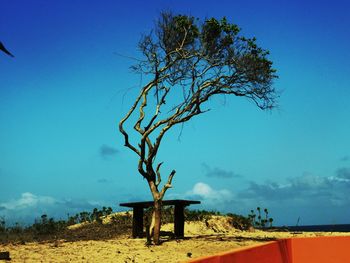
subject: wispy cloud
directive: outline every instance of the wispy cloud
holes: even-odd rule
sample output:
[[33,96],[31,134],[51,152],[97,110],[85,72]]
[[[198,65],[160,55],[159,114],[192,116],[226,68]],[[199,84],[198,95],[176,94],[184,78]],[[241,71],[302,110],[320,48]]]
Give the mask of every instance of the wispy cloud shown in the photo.
[[345,167],[338,169],[336,172],[336,178],[345,180],[345,182],[349,182],[350,180],[350,168]]
[[345,157],[344,155],[341,159],[340,157],[340,161],[341,161],[345,162],[350,160],[350,158],[347,154]]
[[100,156],[105,159],[111,156],[113,156],[120,152],[116,149],[110,146],[103,144],[100,148]]
[[241,177],[240,175],[236,174],[232,171],[230,171],[217,167],[211,167],[207,164],[206,163],[202,163],[202,167],[203,167],[205,171],[205,175],[208,177],[228,178]]
[[270,182],[260,184],[255,182],[250,182],[248,189],[239,193],[237,198],[250,199],[257,199],[273,201],[277,202],[282,201],[299,201],[305,204],[318,203],[318,204],[341,205],[350,204],[350,197],[347,195],[350,190],[350,168],[342,168],[337,170],[333,176],[325,177],[314,175],[307,173],[301,176],[290,178],[286,183]]
[[97,183],[104,184],[109,182],[109,180],[105,178],[101,178],[97,180]]

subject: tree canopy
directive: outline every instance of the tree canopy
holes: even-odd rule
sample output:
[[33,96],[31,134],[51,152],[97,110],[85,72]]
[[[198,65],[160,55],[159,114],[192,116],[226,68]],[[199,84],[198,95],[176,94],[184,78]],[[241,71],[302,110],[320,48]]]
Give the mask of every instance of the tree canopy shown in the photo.
[[[188,121],[194,116],[205,112],[202,106],[211,96],[222,94],[232,94],[236,96],[245,97],[255,102],[260,109],[270,109],[276,106],[277,93],[272,84],[276,76],[271,61],[267,58],[268,52],[257,45],[255,38],[247,38],[240,35],[240,29],[236,24],[231,24],[224,18],[220,20],[213,18],[208,19],[201,23],[193,17],[184,15],[173,15],[169,13],[162,13],[154,31],[141,39],[139,47],[143,55],[144,59],[132,67],[136,72],[152,76],[150,82],[143,86],[134,104],[126,116],[120,123],[120,130],[125,135],[125,144],[140,156],[139,170],[142,175],[154,179],[155,173],[148,173],[146,168],[151,166],[156,155],[164,133],[174,125]],[[123,127],[124,123],[137,109],[139,105],[139,117],[134,127],[141,137],[140,147],[132,146]],[[165,106],[169,93],[174,89],[181,89],[182,95],[181,101],[173,105],[168,115],[159,120],[161,108]],[[149,94],[155,95],[157,99],[156,104],[156,109],[148,122],[144,124],[145,116],[145,110]],[[151,144],[149,135],[158,129],[162,128],[155,142]],[[146,156],[146,147],[148,147],[148,156]]]

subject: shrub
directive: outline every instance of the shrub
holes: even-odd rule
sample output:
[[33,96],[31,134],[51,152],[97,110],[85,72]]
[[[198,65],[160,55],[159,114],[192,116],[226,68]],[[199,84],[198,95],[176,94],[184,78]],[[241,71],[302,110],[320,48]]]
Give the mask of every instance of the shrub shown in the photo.
[[233,220],[231,221],[234,228],[242,230],[247,230],[252,226],[250,218],[242,216],[243,215],[231,214],[233,213],[228,213],[227,216],[228,216]]
[[40,220],[36,220],[34,224],[33,224],[31,228],[33,229],[35,234],[42,235],[44,235],[55,234],[64,230],[67,226],[67,222],[66,222],[62,220],[56,221],[52,218],[47,219],[49,218],[48,217],[45,213],[44,215],[42,215]]
[[132,217],[129,212],[124,213],[126,214],[116,214],[111,217],[111,220],[112,224],[126,226],[132,225]]
[[209,219],[213,215],[220,215],[220,212],[213,211],[199,210],[191,210],[185,209],[185,220],[188,221],[201,221]]

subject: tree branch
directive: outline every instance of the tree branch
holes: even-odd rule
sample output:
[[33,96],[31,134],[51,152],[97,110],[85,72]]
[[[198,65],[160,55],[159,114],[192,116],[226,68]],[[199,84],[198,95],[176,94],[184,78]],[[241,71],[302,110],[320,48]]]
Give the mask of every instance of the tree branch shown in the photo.
[[168,190],[166,189],[172,188],[172,180],[176,172],[174,169],[170,174],[168,178],[168,181],[167,182],[163,187],[160,193],[160,197],[161,199],[163,198],[165,193]]
[[158,187],[161,182],[160,168],[163,163],[164,162],[162,162],[158,164],[156,169],[157,179],[156,186]]

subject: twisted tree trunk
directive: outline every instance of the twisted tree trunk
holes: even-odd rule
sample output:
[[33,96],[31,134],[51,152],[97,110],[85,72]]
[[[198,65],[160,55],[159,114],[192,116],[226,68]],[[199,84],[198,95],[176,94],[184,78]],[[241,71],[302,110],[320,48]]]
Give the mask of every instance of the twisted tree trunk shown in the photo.
[[[168,189],[172,187],[171,185],[173,177],[177,171],[173,170],[169,175],[168,180],[160,191],[159,192],[158,187],[161,181],[161,178],[159,170],[161,164],[159,164],[156,171],[157,177],[157,182],[151,179],[148,182],[153,198],[154,202],[154,207],[152,217],[152,219],[149,230],[149,235],[153,237],[153,240],[154,244],[159,245],[160,243],[160,237],[161,219],[162,201],[167,190]],[[151,170],[149,174],[153,174]],[[148,176],[148,178],[153,178],[150,176]]]
[[160,238],[161,220],[162,201],[163,200],[155,200],[154,203],[154,208],[152,218],[152,222],[150,230],[151,232],[152,230],[151,228],[153,227],[153,240],[154,244],[159,245],[160,243]]
[[153,239],[154,244],[159,245],[160,243],[160,237],[161,219],[162,199],[162,198],[154,181],[149,181],[150,190],[151,190],[154,201],[154,205],[151,222],[149,230],[149,236],[154,238]]

